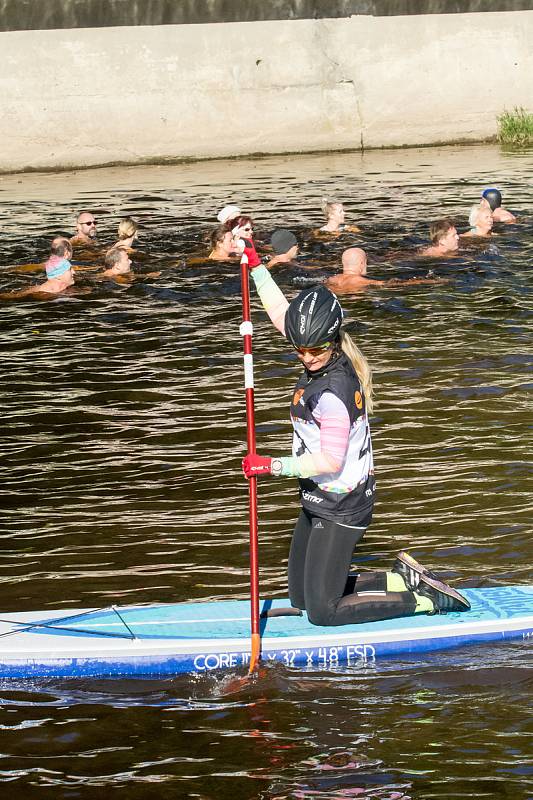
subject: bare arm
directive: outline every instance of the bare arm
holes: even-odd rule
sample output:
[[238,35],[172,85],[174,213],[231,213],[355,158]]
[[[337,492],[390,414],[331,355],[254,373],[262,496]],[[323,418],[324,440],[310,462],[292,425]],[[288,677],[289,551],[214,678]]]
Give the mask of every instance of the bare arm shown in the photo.
[[251,275],[262,303],[274,326],[285,336],[284,318],[289,304],[282,291],[275,282],[267,268],[261,265],[251,271]]

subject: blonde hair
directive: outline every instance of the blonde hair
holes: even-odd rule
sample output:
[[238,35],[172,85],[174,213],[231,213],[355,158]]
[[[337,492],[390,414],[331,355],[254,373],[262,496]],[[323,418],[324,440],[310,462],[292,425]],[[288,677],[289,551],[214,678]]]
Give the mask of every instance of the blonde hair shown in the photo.
[[342,206],[342,203],[337,201],[331,200],[326,199],[328,198],[323,198],[321,204],[321,209],[325,216],[326,220],[328,220],[330,216],[332,209],[336,206]]
[[119,222],[118,229],[118,236],[120,240],[132,237],[137,233],[138,227],[137,223],[130,217],[126,217]]
[[446,218],[444,219],[438,220],[430,225],[429,234],[433,245],[438,245],[440,240],[447,235],[450,230],[455,227],[451,219]]
[[367,414],[370,415],[373,410],[373,397],[372,374],[372,369],[366,358],[350,336],[350,335],[341,329],[340,334],[340,341],[342,350],[351,362],[359,379],[366,403]]

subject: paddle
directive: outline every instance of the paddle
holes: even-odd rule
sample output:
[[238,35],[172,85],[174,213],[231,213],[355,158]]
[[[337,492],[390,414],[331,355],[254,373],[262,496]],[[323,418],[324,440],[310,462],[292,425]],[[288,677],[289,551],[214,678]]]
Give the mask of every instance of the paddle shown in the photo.
[[[240,332],[243,337],[244,363],[244,378],[246,402],[247,440],[248,455],[256,452],[254,401],[254,386],[252,344],[252,335],[253,329],[250,316],[249,281],[248,256],[243,252],[241,259],[242,323],[240,327]],[[251,623],[251,648],[249,674],[254,671],[258,663],[260,655],[259,596],[258,541],[257,486],[257,478],[253,476],[249,480],[250,569],[250,601]]]

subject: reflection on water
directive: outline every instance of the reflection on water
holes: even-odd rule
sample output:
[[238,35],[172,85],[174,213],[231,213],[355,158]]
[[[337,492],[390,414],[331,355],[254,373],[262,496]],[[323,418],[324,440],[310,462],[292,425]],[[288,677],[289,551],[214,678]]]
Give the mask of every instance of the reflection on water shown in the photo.
[[[375,368],[377,407],[373,424],[379,494],[375,517],[358,559],[363,566],[385,567],[402,546],[462,585],[531,582],[531,483],[531,153],[503,153],[491,146],[264,159],[0,178],[0,292],[40,280],[40,273],[12,272],[12,266],[43,261],[53,234],[73,231],[73,213],[87,206],[97,216],[101,241],[114,242],[118,218],[129,214],[141,223],[141,238],[133,267],[140,272],[161,270],[163,275],[127,286],[95,284],[90,272],[76,272],[80,283],[94,288],[88,297],[2,305],[2,601],[3,611],[247,596],[247,488],[239,472],[245,437],[238,277],[234,268],[191,259],[206,253],[205,236],[222,204],[236,200],[256,218],[260,241],[279,223],[294,230],[302,242],[302,268],[276,273],[287,294],[294,294],[309,262],[319,265],[318,275],[332,274],[345,247],[356,243],[369,251],[371,278],[408,277],[434,270],[447,284],[375,290],[343,300],[351,330]],[[125,798],[365,797],[378,799],[527,797],[527,701],[532,681],[526,644],[515,644],[322,672],[270,666],[235,694],[215,675],[169,680],[3,684],[0,779],[37,796],[54,786],[54,797],[98,797],[119,785]],[[253,298],[258,449],[283,454],[290,444],[287,402],[297,371],[294,359]],[[466,230],[468,207],[490,183],[503,187],[506,204],[521,217],[519,226],[499,226],[490,244],[466,249],[451,261],[419,263],[411,255],[427,237],[428,221],[449,214]],[[284,596],[289,532],[298,509],[292,482],[276,480],[260,484],[261,591]],[[323,195],[344,201],[348,221],[364,230],[330,243],[311,239]]]

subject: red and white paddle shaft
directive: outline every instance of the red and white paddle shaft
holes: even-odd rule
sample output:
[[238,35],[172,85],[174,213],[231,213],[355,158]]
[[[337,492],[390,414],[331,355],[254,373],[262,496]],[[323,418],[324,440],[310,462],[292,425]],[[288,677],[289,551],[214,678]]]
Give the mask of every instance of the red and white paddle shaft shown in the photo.
[[[243,337],[244,365],[244,378],[246,405],[247,448],[250,455],[256,452],[254,399],[254,387],[252,341],[253,328],[250,317],[249,278],[248,257],[243,253],[241,263],[242,323],[240,327],[240,332]],[[249,672],[254,671],[260,656],[259,599],[258,535],[257,486],[257,479],[254,475],[249,480],[250,567],[250,597],[251,619],[251,650]]]

